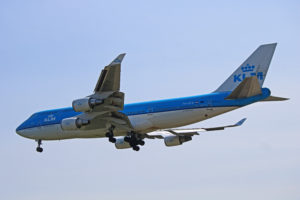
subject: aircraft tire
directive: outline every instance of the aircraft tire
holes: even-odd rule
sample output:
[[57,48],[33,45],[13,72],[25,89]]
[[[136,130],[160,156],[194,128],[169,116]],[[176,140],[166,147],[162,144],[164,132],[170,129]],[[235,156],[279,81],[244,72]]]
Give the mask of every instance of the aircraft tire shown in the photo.
[[140,150],[139,146],[134,146],[132,147],[134,151],[139,151]]
[[116,143],[116,138],[110,137],[109,140],[111,143]]
[[41,153],[42,151],[43,153],[43,148],[39,147],[38,148],[37,146],[36,151]]

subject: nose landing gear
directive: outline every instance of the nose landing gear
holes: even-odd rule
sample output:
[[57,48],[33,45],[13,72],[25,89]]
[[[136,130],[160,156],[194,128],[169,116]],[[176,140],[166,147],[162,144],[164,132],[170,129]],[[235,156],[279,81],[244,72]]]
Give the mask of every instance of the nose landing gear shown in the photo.
[[42,151],[43,153],[43,148],[41,148],[42,140],[37,140],[38,144],[37,149],[36,147],[36,151],[41,153]]

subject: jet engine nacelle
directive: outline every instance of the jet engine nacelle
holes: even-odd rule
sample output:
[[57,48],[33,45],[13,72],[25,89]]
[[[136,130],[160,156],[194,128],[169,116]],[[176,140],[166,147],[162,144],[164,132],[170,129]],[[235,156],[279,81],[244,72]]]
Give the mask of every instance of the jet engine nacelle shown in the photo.
[[74,117],[70,118],[66,118],[61,121],[61,126],[62,130],[77,130],[81,128],[81,127],[89,124],[90,123],[89,120],[82,119]]
[[75,100],[72,102],[72,106],[74,110],[74,111],[79,112],[86,112],[91,110],[97,105],[101,104],[103,101],[99,99],[89,98],[91,97],[88,97],[84,98]]
[[120,138],[119,137],[116,141],[115,146],[118,150],[119,149],[131,148],[130,144],[124,140],[124,137]]
[[168,146],[175,146],[180,145],[185,142],[192,140],[192,137],[190,136],[168,136],[164,138],[165,145]]

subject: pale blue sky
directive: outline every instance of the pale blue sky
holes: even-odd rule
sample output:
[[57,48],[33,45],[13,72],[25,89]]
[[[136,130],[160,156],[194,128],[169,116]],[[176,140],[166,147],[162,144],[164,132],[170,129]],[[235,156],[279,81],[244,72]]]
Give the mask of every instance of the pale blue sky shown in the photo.
[[[1,1],[0,2],[0,63],[1,75],[0,84],[2,112],[0,119],[2,126],[2,136],[0,142],[0,199],[48,200],[59,199],[157,199],[286,199],[293,200],[300,199],[300,170],[299,99],[300,5],[297,1],[146,1],[28,1]],[[207,133],[194,138],[192,142],[173,148],[166,148],[161,140],[146,141],[146,146],[138,153],[131,150],[117,150],[105,139],[72,140],[44,142],[44,152],[40,154],[35,152],[36,142],[15,135],[15,128],[35,111],[70,106],[72,100],[91,94],[101,69],[120,53],[127,52],[122,68],[121,88],[126,94],[126,102],[133,102],[203,94],[214,90],[261,44],[279,42],[265,83],[272,91],[273,95],[291,97],[291,101],[276,103],[259,103],[191,126],[204,127],[234,123],[244,117],[249,118],[243,126],[221,132]]]

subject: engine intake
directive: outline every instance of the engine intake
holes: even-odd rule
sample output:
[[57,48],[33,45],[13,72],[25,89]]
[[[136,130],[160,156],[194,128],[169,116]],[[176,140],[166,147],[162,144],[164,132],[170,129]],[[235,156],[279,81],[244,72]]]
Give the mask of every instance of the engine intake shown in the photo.
[[174,146],[181,145],[185,142],[193,140],[192,139],[192,137],[190,136],[168,136],[164,138],[165,145],[168,146]]
[[61,126],[62,130],[77,130],[81,128],[83,126],[85,126],[89,124],[91,122],[88,120],[82,119],[74,117],[70,118],[66,118],[61,121]]
[[103,101],[99,99],[89,98],[91,97],[88,97],[84,98],[75,100],[72,102],[72,106],[74,110],[74,111],[79,112],[86,112],[92,110],[94,107],[103,103]]
[[130,144],[124,140],[124,137],[120,138],[119,137],[116,141],[115,146],[117,149],[122,149],[131,148]]

